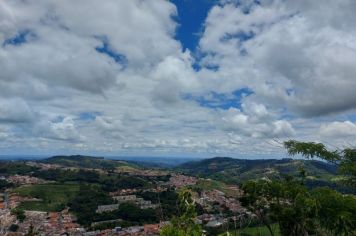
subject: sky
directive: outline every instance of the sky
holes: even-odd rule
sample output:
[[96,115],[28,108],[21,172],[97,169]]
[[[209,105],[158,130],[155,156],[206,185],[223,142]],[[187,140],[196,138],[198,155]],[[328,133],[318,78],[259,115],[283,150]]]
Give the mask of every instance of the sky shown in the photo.
[[137,156],[198,157],[227,156],[247,158],[283,157],[287,154],[281,145],[283,141],[291,139],[326,143],[330,148],[354,147],[356,143],[356,27],[356,1],[352,0],[172,0],[108,0],[104,1],[86,0],[0,0],[0,153],[4,155],[25,154],[32,155],[77,154]]

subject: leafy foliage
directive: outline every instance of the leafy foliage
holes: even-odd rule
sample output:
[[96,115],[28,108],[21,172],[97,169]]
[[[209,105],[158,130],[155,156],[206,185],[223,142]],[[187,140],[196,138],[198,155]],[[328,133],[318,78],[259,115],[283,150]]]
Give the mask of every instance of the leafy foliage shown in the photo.
[[85,170],[81,169],[77,170],[52,169],[48,169],[50,170],[46,170],[34,171],[33,176],[47,180],[57,181],[62,182],[69,182],[73,181],[78,182],[82,182],[95,183],[99,181],[100,176],[98,172],[94,171]]
[[[261,180],[256,182],[252,181],[248,182],[243,185],[244,195],[241,199],[242,203],[251,210],[268,229],[272,223],[277,222],[279,226],[281,234],[287,236],[294,236],[315,234],[324,232],[328,232],[333,235],[351,235],[356,232],[356,210],[355,206],[356,202],[356,198],[349,196],[345,196],[333,190],[326,188],[322,188],[309,191],[298,181],[291,179],[287,179],[283,181],[269,181]],[[271,235],[274,235],[271,230]]]
[[11,214],[16,216],[19,221],[22,222],[24,221],[26,217],[24,211],[24,210],[16,208],[15,208],[11,210]]
[[93,185],[81,185],[78,193],[69,203],[70,208],[72,212],[76,215],[80,224],[87,226],[94,221],[95,215],[96,210],[98,205],[113,204],[113,199],[104,192],[98,187]]
[[27,202],[23,202],[19,205],[19,209],[27,210],[48,211],[58,211],[63,210],[66,205],[72,198],[76,196],[79,190],[79,185],[71,184],[43,184],[39,185],[22,186],[13,190],[13,191],[21,196],[25,196],[39,199],[42,201]]
[[194,222],[196,215],[195,208],[195,204],[192,198],[192,192],[188,190],[182,190],[179,194],[179,216],[174,217],[171,221],[172,224],[164,226],[160,234],[162,236],[184,236],[188,235],[193,236],[201,236],[203,232],[201,227]]
[[314,189],[311,193],[314,198],[318,200],[318,215],[319,221],[321,225],[329,234],[338,235],[351,235],[352,233],[356,233],[356,200],[354,196],[345,196],[333,190],[326,188],[322,188],[318,189]]
[[[329,188],[316,188],[312,190],[308,190],[304,184],[307,173],[302,167],[300,173],[301,179],[296,179],[290,176],[286,176],[284,180],[268,180],[250,181],[244,184],[242,188],[244,192],[241,202],[251,211],[255,214],[259,221],[265,225],[269,230],[271,235],[275,234],[271,229],[271,224],[276,222],[279,226],[280,232],[282,236],[317,235],[356,235],[356,198],[352,195],[344,195],[336,191]],[[338,164],[340,173],[342,173],[349,184],[354,188],[355,178],[355,150],[351,149],[328,151],[324,145],[319,143],[306,143],[292,140],[284,143],[289,154],[294,155],[300,154],[306,158],[321,158],[329,162]]]
[[17,224],[13,224],[9,227],[9,231],[14,232],[16,232],[18,230],[19,226]]
[[284,143],[284,145],[290,155],[295,155],[300,154],[306,158],[316,158],[314,157],[320,158],[332,163],[338,164],[340,173],[343,174],[346,179],[346,182],[353,187],[356,187],[356,149],[352,149],[348,148],[343,150],[337,150],[331,151],[327,149],[325,145],[321,143],[307,142],[302,142],[291,140]]
[[13,187],[13,184],[8,182],[5,180],[0,180],[0,190],[2,190],[8,188]]
[[158,211],[157,214],[160,218],[161,220],[165,220],[169,219],[176,214],[177,210],[178,195],[176,191],[172,189],[168,189],[168,190],[161,192],[158,193],[154,192],[148,192],[146,191],[138,193],[137,195],[145,199],[145,200],[149,200],[153,203],[155,204],[159,204],[160,202],[160,208],[155,209]]
[[141,189],[139,188],[149,187],[149,182],[144,179],[139,177],[131,176],[109,175],[111,176],[102,176],[102,177],[98,183],[99,183],[103,186],[103,190],[108,191],[114,191],[118,189],[132,188],[136,188]]
[[62,182],[76,182],[96,184],[100,185],[104,191],[114,191],[120,188],[143,188],[151,186],[148,181],[142,178],[133,176],[129,176],[121,175],[116,173],[106,174],[100,174],[98,171],[86,170],[83,169],[75,170],[51,169],[49,170],[43,170],[34,172],[33,176],[41,178],[46,180],[50,180]]
[[25,162],[21,161],[0,161],[0,173],[3,175],[16,175],[14,174],[23,175],[27,175],[32,173],[34,171],[39,169],[37,167],[33,167],[25,164]]

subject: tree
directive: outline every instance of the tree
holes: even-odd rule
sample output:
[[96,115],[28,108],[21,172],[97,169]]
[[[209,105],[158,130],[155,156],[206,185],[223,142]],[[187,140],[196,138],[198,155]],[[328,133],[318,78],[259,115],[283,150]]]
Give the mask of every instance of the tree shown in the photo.
[[269,195],[268,185],[263,181],[249,181],[243,184],[242,189],[244,191],[244,195],[240,198],[240,202],[252,212],[253,212],[259,221],[260,222],[267,227],[269,231],[272,236],[274,235],[271,225],[272,222],[269,216],[269,205],[268,200],[265,196]]
[[285,141],[284,145],[290,155],[295,155],[299,154],[308,159],[320,158],[334,164],[338,165],[340,173],[344,175],[345,179],[345,182],[349,185],[354,188],[356,187],[356,149],[348,148],[341,150],[335,150],[331,151],[327,149],[325,145],[321,143],[309,142],[301,142],[293,140]]
[[288,177],[285,180],[281,181],[259,180],[261,181],[250,181],[241,186],[244,192],[244,196],[240,200],[244,206],[254,213],[259,221],[268,228],[270,235],[274,235],[271,225],[277,221],[282,235],[295,236],[300,236],[307,235],[314,227],[314,219],[317,213],[317,204],[316,200],[312,198],[310,194],[304,186],[300,182]]
[[5,180],[0,180],[0,190],[2,190],[15,186],[13,184],[8,182]]
[[185,236],[187,235],[192,236],[201,236],[203,232],[201,226],[195,223],[196,214],[195,209],[195,203],[192,198],[192,192],[186,189],[179,192],[179,198],[178,211],[180,215],[175,217],[171,220],[171,224],[164,226],[161,231],[160,236]]
[[[269,229],[271,236],[275,235],[270,226],[273,223],[278,223],[280,231],[283,236],[332,235],[356,235],[356,200],[355,196],[342,195],[342,194],[329,188],[317,188],[309,191],[304,185],[304,181],[296,181],[294,178],[288,176],[283,180],[270,180],[250,181],[244,184],[242,188],[244,192],[241,202],[251,211],[255,214],[259,221]],[[323,144],[310,142],[300,142],[291,140],[284,143],[285,147],[290,155],[295,155],[299,154],[308,159],[320,158],[326,161],[337,165],[347,184],[353,187],[356,187],[356,149],[349,149],[329,151]],[[306,175],[305,171],[301,168],[300,173],[303,180],[304,180]]]
[[341,194],[334,190],[327,188],[319,188],[310,192],[313,196],[318,202],[318,217],[320,224],[321,228],[326,232],[331,235],[355,235],[356,231],[356,201],[354,196],[345,196]]
[[26,218],[24,210],[17,208],[15,208],[11,210],[11,214],[15,215],[20,222],[23,222],[25,219]]
[[101,190],[98,186],[92,185],[87,185],[81,184],[78,193],[68,204],[70,209],[77,217],[80,224],[87,226],[93,221],[96,215],[95,212],[99,204],[100,205],[113,204],[114,200],[107,194]]
[[9,227],[9,231],[14,232],[16,232],[18,230],[19,226],[17,224],[13,224]]

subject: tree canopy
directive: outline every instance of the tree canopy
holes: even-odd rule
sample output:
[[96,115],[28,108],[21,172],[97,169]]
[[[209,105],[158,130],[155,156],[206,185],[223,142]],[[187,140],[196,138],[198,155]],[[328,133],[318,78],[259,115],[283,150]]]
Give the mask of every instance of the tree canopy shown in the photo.
[[354,188],[356,187],[356,148],[349,148],[333,150],[328,150],[326,146],[322,143],[308,142],[301,142],[294,140],[291,140],[284,142],[284,146],[287,150],[290,155],[295,155],[299,154],[308,159],[313,158],[319,158],[324,160],[339,165],[339,172],[345,176],[345,182],[349,185]]

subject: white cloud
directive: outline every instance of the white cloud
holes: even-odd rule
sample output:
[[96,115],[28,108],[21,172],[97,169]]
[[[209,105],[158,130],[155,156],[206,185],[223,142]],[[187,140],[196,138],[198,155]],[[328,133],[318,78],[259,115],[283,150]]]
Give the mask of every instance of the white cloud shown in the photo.
[[[293,138],[295,134],[295,130],[289,122],[284,120],[277,120],[273,119],[273,115],[268,112],[265,107],[261,104],[251,104],[252,109],[240,110],[232,108],[222,114],[222,126],[223,130],[231,131],[241,136],[256,138],[271,138],[284,139]],[[243,103],[242,107],[246,107]]]
[[17,123],[30,122],[34,119],[34,115],[33,112],[26,102],[20,99],[12,99],[8,100],[0,101],[0,123]]
[[356,124],[350,121],[338,122],[340,121],[337,121],[329,123],[325,124],[322,124],[320,128],[320,134],[325,137],[332,138],[332,137],[339,138],[346,138],[353,137],[353,139],[356,135]]
[[71,141],[73,142],[78,141],[82,138],[78,132],[77,128],[72,118],[68,117],[64,117],[62,121],[56,122],[41,122],[36,125],[34,132],[38,132],[42,137],[67,141]]
[[[257,4],[253,0],[235,1],[222,1],[209,12],[199,44],[198,57],[194,58],[189,50],[183,51],[180,43],[175,37],[177,8],[171,2],[163,0],[109,0],[102,2],[91,0],[70,1],[40,0],[11,0],[0,2],[0,129],[1,147],[19,150],[63,150],[70,152],[130,153],[148,155],[159,153],[163,155],[194,154],[222,155],[235,154],[254,154],[259,155],[282,151],[269,143],[275,139],[300,138],[311,140],[326,138],[331,141],[333,134],[340,135],[341,130],[353,130],[351,121],[332,123],[334,119],[344,120],[356,105],[355,89],[356,35],[353,25],[355,5],[352,1],[294,1],[264,0]],[[248,88],[253,91],[250,95],[236,95],[236,91]],[[16,44],[10,42],[20,36],[26,41]],[[323,125],[313,116],[324,116]],[[193,64],[200,64],[201,70],[193,70]],[[214,104],[215,108],[206,105],[205,100]],[[231,105],[230,110],[220,104]]]
[[[299,115],[315,116],[347,111],[356,108],[356,96],[352,89],[356,84],[356,73],[354,65],[356,61],[356,32],[350,29],[352,24],[350,20],[354,17],[355,4],[349,0],[323,2],[325,1],[282,1],[277,0],[273,1],[263,1],[259,4],[253,4],[249,1],[242,2],[242,6],[230,3],[214,7],[209,14],[203,36],[200,41],[200,48],[209,55],[202,61],[204,65],[214,64],[219,66],[219,71],[210,77],[215,78],[221,77],[220,85],[230,85],[230,90],[238,87],[251,87],[255,92],[253,99],[279,107],[284,106]],[[248,6],[248,14],[243,10]],[[226,83],[224,78],[230,78]],[[232,67],[240,67],[239,70]],[[226,86],[221,88],[227,90]],[[320,6],[325,10],[320,10]],[[345,13],[345,17],[341,16]]]

